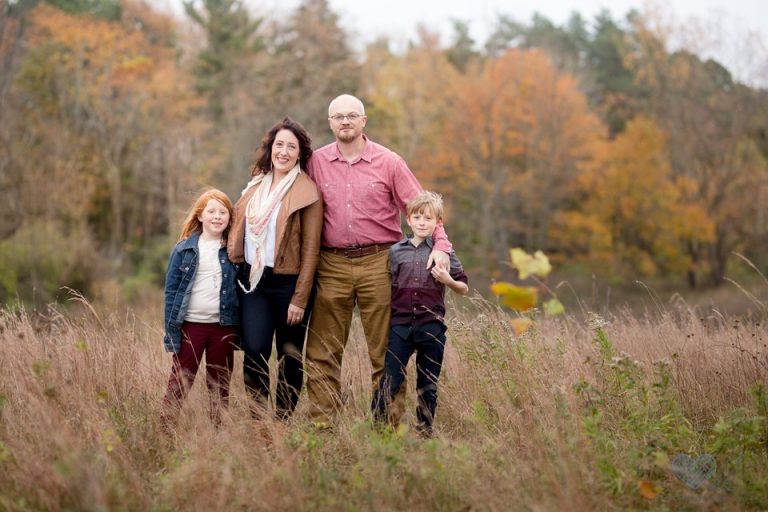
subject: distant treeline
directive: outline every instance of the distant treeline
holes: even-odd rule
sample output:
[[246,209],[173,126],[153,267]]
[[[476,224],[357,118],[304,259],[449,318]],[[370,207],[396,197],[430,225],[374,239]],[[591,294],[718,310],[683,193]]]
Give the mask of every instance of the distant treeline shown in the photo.
[[242,0],[186,1],[184,19],[174,19],[139,0],[0,0],[0,301],[51,299],[63,285],[97,296],[118,288],[130,292],[161,283],[166,257],[189,199],[204,185],[218,186],[236,198],[247,180],[254,151],[265,128],[288,114],[308,127],[317,146],[330,141],[326,104],[337,94],[350,91],[366,101],[370,137],[398,151],[425,186],[443,194],[447,204],[447,231],[476,283],[507,276],[508,248],[543,249],[556,260],[613,279],[664,276],[692,286],[722,283],[733,252],[742,253],[763,270],[768,264],[768,93],[765,88],[739,82],[723,64],[669,43],[686,35],[661,28],[651,15],[634,12],[619,20],[605,12],[588,21],[575,13],[562,27],[537,14],[527,24],[502,15],[485,43],[471,40],[467,24],[456,20],[450,43],[442,45],[438,36],[423,29],[404,53],[392,53],[385,38],[358,49],[326,0],[305,0],[286,17],[255,17]]

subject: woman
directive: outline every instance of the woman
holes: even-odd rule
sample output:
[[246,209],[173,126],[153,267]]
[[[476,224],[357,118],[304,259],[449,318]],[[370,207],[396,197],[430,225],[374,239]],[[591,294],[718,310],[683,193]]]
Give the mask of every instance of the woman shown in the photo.
[[242,263],[238,278],[240,305],[241,345],[244,351],[244,379],[247,390],[256,401],[255,416],[265,409],[269,398],[269,360],[275,335],[278,363],[275,411],[279,418],[288,419],[295,408],[303,380],[302,355],[310,311],[314,276],[319,254],[323,212],[320,192],[312,180],[303,172],[312,153],[310,136],[299,123],[287,117],[270,128],[263,139],[251,172],[252,178],[235,206],[233,223],[228,242],[228,255],[234,263]]

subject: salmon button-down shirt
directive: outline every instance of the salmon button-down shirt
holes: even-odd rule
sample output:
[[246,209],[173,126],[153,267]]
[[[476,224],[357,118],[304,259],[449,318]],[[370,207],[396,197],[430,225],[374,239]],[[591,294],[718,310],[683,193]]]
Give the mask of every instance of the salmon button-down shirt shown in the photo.
[[[324,221],[321,240],[321,246],[339,248],[398,242],[402,237],[400,222],[400,212],[405,213],[406,203],[422,191],[421,186],[402,158],[394,152],[364,136],[365,144],[362,152],[356,160],[349,162],[342,156],[335,142],[316,150],[309,161],[307,172],[320,188],[324,203]],[[433,236],[436,249],[449,253],[452,247],[440,222]]]

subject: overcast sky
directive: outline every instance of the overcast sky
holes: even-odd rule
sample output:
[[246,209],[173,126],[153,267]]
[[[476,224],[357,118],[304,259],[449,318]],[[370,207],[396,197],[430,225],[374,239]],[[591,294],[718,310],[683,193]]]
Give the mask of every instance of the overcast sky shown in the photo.
[[[330,4],[342,17],[344,21],[359,29],[365,34],[388,32],[394,35],[407,36],[413,33],[413,29],[419,21],[431,27],[446,29],[450,27],[449,18],[456,18],[470,21],[473,30],[479,37],[488,32],[498,14],[505,14],[521,21],[529,21],[534,12],[538,12],[558,23],[565,22],[573,11],[578,11],[589,19],[603,9],[608,9],[617,18],[622,17],[632,8],[660,6],[660,2],[650,3],[639,0],[581,0],[577,1],[553,0],[538,0],[527,2],[504,0],[394,0],[372,1],[350,0],[330,0]],[[762,32],[764,36],[768,35],[768,0],[665,0],[663,9],[683,21],[692,16],[704,19],[729,17],[731,22]],[[289,0],[290,4],[297,5],[299,1]]]
[[[579,11],[588,21],[603,9],[608,9],[616,20],[622,19],[630,9],[661,9],[665,22],[676,26],[701,27],[696,36],[684,43],[687,47],[707,56],[713,55],[744,80],[768,83],[768,0],[667,0],[663,2],[640,0],[536,0],[527,2],[508,0],[329,0],[331,6],[340,16],[341,25],[353,36],[352,46],[361,50],[366,43],[381,35],[388,35],[394,51],[405,48],[408,40],[415,38],[416,27],[420,23],[443,34],[443,44],[449,43],[451,32],[451,18],[469,22],[470,32],[478,44],[482,44],[493,29],[499,14],[504,14],[522,22],[529,22],[534,12],[539,12],[557,24],[565,23],[573,11]],[[270,17],[283,15],[299,4],[301,0],[246,0],[259,14]],[[173,4],[181,0],[164,0]]]

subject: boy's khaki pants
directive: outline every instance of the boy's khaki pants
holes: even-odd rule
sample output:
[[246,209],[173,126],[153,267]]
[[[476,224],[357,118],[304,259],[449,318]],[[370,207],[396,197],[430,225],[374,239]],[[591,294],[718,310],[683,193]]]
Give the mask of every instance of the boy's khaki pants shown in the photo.
[[[372,370],[372,390],[376,388],[384,371],[384,361],[386,352],[391,308],[391,282],[389,272],[389,252],[384,251],[368,256],[350,258],[321,250],[316,275],[317,291],[306,346],[306,358],[307,390],[310,403],[310,416],[315,423],[329,423],[341,406],[341,371],[343,355],[348,340],[354,307],[358,306],[367,344]],[[394,423],[398,422],[404,411],[405,386],[403,386],[392,403],[390,420]]]

